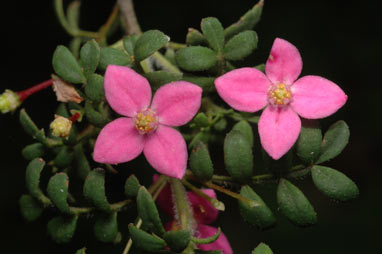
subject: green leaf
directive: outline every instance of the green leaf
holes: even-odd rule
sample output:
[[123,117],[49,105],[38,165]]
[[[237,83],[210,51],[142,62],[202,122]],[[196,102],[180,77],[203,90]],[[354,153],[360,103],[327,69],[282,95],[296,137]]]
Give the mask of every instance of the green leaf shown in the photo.
[[253,67],[263,72],[265,72],[265,64],[259,64]]
[[68,48],[59,44],[54,53],[52,62],[54,70],[62,79],[70,83],[77,84],[84,83],[86,80],[80,66],[75,58]]
[[205,91],[210,91],[214,89],[214,85],[215,77],[208,77],[198,76],[188,75],[184,75],[182,79],[183,80],[193,83],[199,86]]
[[264,202],[259,195],[256,194],[250,186],[246,185],[241,188],[240,195],[250,200],[253,200],[260,205],[258,206],[250,207],[243,202],[239,201],[239,206],[241,215],[244,219],[246,221],[253,225],[255,225],[262,229],[268,228],[276,223],[276,219],[272,212],[269,208]]
[[55,156],[54,163],[55,165],[60,168],[65,168],[69,166],[72,163],[73,159],[73,151],[67,146],[63,146],[60,150],[56,157]]
[[213,174],[214,169],[213,166],[211,158],[207,147],[203,142],[199,141],[193,146],[190,156],[190,163],[189,161],[190,168],[194,175],[200,179],[203,180],[207,181],[211,179]]
[[201,24],[201,29],[211,48],[212,48],[217,51],[221,51],[223,49],[224,43],[224,30],[222,25],[218,19],[213,17],[210,17],[202,19]]
[[135,60],[139,63],[141,61],[145,59],[164,46],[169,42],[170,38],[159,30],[150,30],[143,33],[136,42],[135,46],[134,51]]
[[98,74],[89,74],[87,82],[85,88],[85,93],[87,97],[91,100],[95,102],[99,102],[103,101],[105,97],[104,86],[104,77]]
[[93,39],[85,43],[82,47],[80,51],[80,57],[82,65],[83,66],[85,75],[87,76],[95,72],[98,66],[100,59],[100,48],[97,42]]
[[277,190],[277,199],[279,207],[282,213],[293,223],[299,226],[306,226],[317,223],[316,213],[308,200],[302,192],[295,186],[286,179],[280,179]]
[[129,227],[130,236],[134,244],[140,249],[144,251],[151,252],[158,252],[164,250],[165,245],[166,247],[166,242],[162,239],[154,235],[152,235],[144,231],[139,229],[135,226],[133,224],[129,224],[128,229]]
[[202,33],[196,29],[192,28],[189,28],[186,37],[186,44],[195,46],[200,45],[207,45],[207,43],[208,43],[206,39]]
[[139,182],[139,181],[135,175],[132,175],[128,177],[125,183],[124,190],[125,188],[125,195],[129,197],[133,197],[135,198],[138,194],[139,189],[141,186]]
[[70,116],[65,103],[60,103],[55,112],[56,115],[62,116],[66,118],[70,118]]
[[269,246],[263,243],[261,243],[253,250],[252,254],[273,254],[273,253]]
[[164,234],[165,230],[161,221],[159,215],[157,208],[150,194],[143,185],[139,189],[137,197],[137,207],[138,213],[143,222],[143,225],[151,231],[160,236]]
[[63,172],[60,172],[51,177],[48,183],[47,190],[48,195],[51,200],[56,207],[62,212],[67,214],[71,213],[70,208],[67,202],[69,180],[67,174]]
[[38,128],[26,112],[25,109],[21,109],[20,112],[19,116],[19,120],[22,126],[27,133],[35,139],[39,141],[40,143],[44,143],[45,139],[44,129],[39,130]]
[[43,210],[43,208],[40,203],[31,196],[29,195],[22,195],[19,200],[20,211],[24,219],[29,222],[36,220],[42,214]]
[[167,71],[155,71],[153,72],[145,73],[144,75],[148,80],[153,90],[157,90],[160,87],[165,84],[171,83],[171,82],[180,80],[182,78],[182,74],[169,72]]
[[239,60],[241,60],[248,56],[256,49],[258,41],[258,37],[255,31],[248,30],[240,33],[236,35],[227,42],[223,50],[223,55],[225,59],[234,61]]
[[41,157],[45,154],[45,148],[43,144],[39,143],[36,143],[28,145],[27,146],[23,148],[22,153],[23,157],[27,160],[31,160],[36,158]]
[[179,230],[177,231],[167,231],[163,236],[163,238],[166,242],[169,248],[173,251],[177,253],[181,253],[188,245],[190,241],[191,237],[191,235],[190,231],[186,230]]
[[206,132],[198,132],[200,133],[196,134],[189,144],[188,147],[190,149],[199,141],[201,141],[207,144],[210,137],[210,133]]
[[312,176],[313,181],[316,187],[325,195],[336,200],[342,201],[346,201],[357,198],[359,194],[359,190],[356,184],[344,174],[338,171],[328,167],[319,166],[315,165],[311,170]]
[[85,114],[86,118],[89,122],[90,123],[97,127],[101,128],[109,122],[107,118],[105,117],[99,112],[94,109],[92,105],[89,101],[86,101],[85,104]]
[[318,121],[312,120],[304,120],[302,121],[302,125],[300,134],[296,144],[296,152],[298,156],[304,163],[309,165],[315,162],[320,154],[321,147],[322,141],[322,134],[321,130],[318,125]]
[[219,237],[221,233],[221,231],[220,226],[216,232],[217,233],[212,236],[204,238],[201,238],[191,237],[191,239],[194,243],[199,244],[209,244],[215,242]]
[[139,38],[138,35],[134,34],[129,36],[128,36],[123,39],[123,44],[124,48],[128,53],[129,55],[133,56],[134,54],[134,50],[136,42],[138,39]]
[[200,128],[204,127],[208,127],[209,126],[209,122],[208,118],[204,112],[201,112],[197,114],[194,118],[192,122],[198,127]]
[[34,158],[28,165],[26,169],[26,174],[25,178],[26,182],[26,186],[30,194],[35,198],[39,200],[45,204],[50,204],[50,200],[44,195],[39,186],[40,178],[41,171],[42,171],[45,165],[45,161],[43,159],[39,158]]
[[78,250],[77,250],[75,254],[86,254],[86,247],[85,247],[83,248],[82,248]]
[[78,176],[83,180],[85,179],[91,170],[91,168],[88,160],[83,150],[82,143],[78,143],[74,148],[74,162],[75,168],[77,171]]
[[264,4],[264,0],[260,0],[252,9],[247,12],[235,23],[226,28],[224,31],[225,38],[228,39],[241,32],[247,30],[251,30],[257,24],[260,19],[262,13],[262,9]]
[[235,130],[240,131],[247,140],[251,147],[253,147],[254,143],[254,136],[252,127],[246,120],[242,120],[233,126],[232,130]]
[[222,118],[218,120],[213,126],[213,128],[217,131],[222,132],[226,129],[227,125],[228,124],[226,119],[224,118]]
[[224,141],[224,160],[226,169],[231,176],[235,179],[241,182],[247,182],[253,174],[253,156],[252,149],[247,139],[241,132],[236,130],[233,130],[227,134]]
[[188,71],[201,71],[209,69],[213,67],[216,63],[218,59],[216,53],[210,49],[206,47],[198,46],[190,46],[192,47],[183,48],[177,51],[176,57],[176,61],[181,68]]
[[109,243],[113,242],[117,235],[118,231],[117,213],[115,211],[114,213],[108,214],[98,214],[94,226],[94,232],[95,236],[98,240],[102,242]]
[[106,70],[107,66],[111,64],[114,65],[126,66],[132,63],[132,61],[131,57],[124,52],[124,51],[113,48],[107,47],[103,47],[105,48],[101,48],[100,54],[100,58],[99,67],[102,70]]
[[54,241],[58,243],[66,243],[70,242],[74,234],[77,224],[78,216],[70,216],[66,217],[62,216],[57,216],[50,220],[47,225],[47,229],[48,233],[52,239]]
[[346,146],[348,142],[350,134],[349,127],[344,121],[340,120],[329,127],[329,128],[325,134],[323,140],[321,150],[321,154],[317,162],[317,163],[321,163],[330,160],[339,155]]
[[105,193],[105,173],[103,169],[101,168],[96,168],[89,173],[85,180],[83,188],[83,193],[85,197],[86,198],[97,208],[107,213],[112,211],[112,209],[110,205],[107,200]]

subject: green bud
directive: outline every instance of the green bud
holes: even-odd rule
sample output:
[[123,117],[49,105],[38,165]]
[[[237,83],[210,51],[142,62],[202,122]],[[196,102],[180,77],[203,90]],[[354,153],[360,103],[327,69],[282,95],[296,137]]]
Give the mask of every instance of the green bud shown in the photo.
[[342,201],[346,201],[357,198],[359,194],[359,190],[356,184],[344,174],[338,171],[328,167],[319,166],[315,165],[311,170],[312,176],[313,181],[316,187],[325,195],[336,200]]
[[211,48],[212,48],[217,51],[221,51],[223,49],[224,43],[224,30],[222,25],[218,19],[213,17],[210,17],[202,19],[201,24],[201,29],[203,33]]
[[210,49],[206,47],[198,46],[190,46],[192,47],[183,48],[177,51],[176,57],[176,61],[181,68],[187,71],[201,71],[209,69],[213,67],[216,63],[218,59],[216,53]]
[[105,193],[105,173],[103,169],[101,168],[96,168],[89,173],[85,180],[83,188],[83,193],[85,197],[86,198],[97,208],[107,213],[112,211],[112,209],[110,205],[107,200]]
[[74,234],[77,224],[78,216],[57,216],[50,220],[47,225],[47,229],[48,233],[52,239],[54,241],[58,243],[69,243],[72,238]]
[[105,97],[104,86],[104,77],[98,74],[91,74],[88,76],[88,80],[85,87],[85,93],[87,97],[91,100],[95,102],[99,102],[103,101]]
[[148,80],[153,89],[156,90],[163,85],[171,82],[180,80],[182,78],[182,74],[165,71],[153,71],[155,72],[150,72],[143,75],[148,79]]
[[165,230],[161,221],[159,215],[157,208],[150,194],[143,185],[139,189],[137,197],[137,207],[138,213],[143,222],[144,227],[148,228],[151,231],[160,236],[164,234]]
[[108,214],[99,214],[96,219],[94,226],[94,232],[95,236],[99,241],[107,243],[113,242],[117,236],[118,230],[117,214],[115,211],[114,213]]
[[186,44],[194,46],[201,45],[207,45],[207,43],[208,43],[206,39],[202,33],[196,29],[192,28],[189,28],[186,37]]
[[45,154],[45,146],[40,143],[36,143],[28,145],[22,150],[22,153],[23,157],[27,160],[31,160],[36,158],[41,157]]
[[241,60],[248,56],[256,49],[258,41],[258,37],[255,31],[245,31],[236,35],[227,42],[225,46],[223,51],[223,55],[225,59],[234,61]]
[[0,95],[0,110],[3,114],[8,112],[16,110],[21,104],[21,101],[19,96],[17,93],[12,91],[13,90],[6,89],[4,93]]
[[277,199],[279,207],[282,213],[293,223],[299,226],[306,226],[317,223],[316,213],[308,200],[302,192],[294,185],[285,179],[280,179],[280,181],[277,190]]
[[55,165],[60,168],[65,168],[72,164],[73,158],[73,151],[67,146],[63,146],[60,150],[56,157],[55,156],[54,163]]
[[191,233],[187,230],[180,230],[178,231],[170,231],[166,232],[163,236],[163,238],[166,242],[169,248],[173,251],[177,253],[181,253],[188,245],[190,241],[191,237]]
[[132,175],[128,177],[125,183],[125,195],[128,197],[133,197],[135,198],[137,196],[139,189],[141,186],[139,182],[139,181],[135,175]]
[[241,188],[240,195],[250,200],[253,200],[260,205],[256,206],[250,207],[243,202],[239,201],[239,206],[241,215],[244,219],[246,221],[253,225],[257,226],[262,229],[271,227],[275,224],[276,220],[272,212],[269,208],[264,202],[259,195],[256,194],[250,186],[246,185]]
[[144,231],[139,229],[132,224],[129,224],[128,229],[129,227],[130,236],[134,244],[140,249],[147,252],[156,252],[163,251],[166,245],[166,242],[162,239],[154,235],[152,235]]
[[131,56],[127,55],[124,51],[113,48],[107,47],[103,48],[101,48],[100,55],[99,68],[102,70],[106,70],[107,66],[111,64],[114,65],[126,66],[132,63],[132,61]]
[[69,180],[67,174],[63,172],[60,172],[51,177],[48,183],[47,190],[48,195],[51,200],[56,207],[62,212],[67,214],[71,213],[70,208],[67,202]]
[[231,176],[235,179],[241,182],[247,182],[253,174],[253,156],[252,149],[248,141],[244,135],[240,131],[234,130],[226,135],[224,143],[224,160],[226,169]]
[[22,195],[19,200],[20,211],[24,219],[29,222],[36,220],[42,214],[43,210],[43,208],[40,203],[31,196],[29,195]]
[[207,181],[211,179],[213,174],[214,169],[213,166],[211,158],[207,147],[203,142],[199,141],[197,142],[196,142],[192,149],[190,156],[190,168],[194,175],[200,179],[203,180]]
[[253,147],[254,143],[254,136],[252,127],[247,121],[243,120],[241,120],[233,126],[232,130],[235,130],[240,131],[247,140],[251,147]]
[[84,83],[86,80],[80,66],[75,58],[68,48],[64,46],[59,45],[56,49],[53,55],[53,60],[52,62],[54,70],[62,79],[70,83],[77,84]]
[[60,116],[56,115],[54,120],[50,123],[50,127],[52,134],[53,135],[57,137],[68,138],[70,134],[72,126],[72,121],[67,118]]
[[297,155],[304,163],[309,165],[315,162],[320,154],[321,147],[322,141],[322,134],[321,130],[318,125],[318,122],[313,120],[303,120],[300,134],[296,144]]
[[85,75],[87,76],[95,72],[98,66],[100,59],[100,48],[97,42],[93,39],[88,41],[82,47],[80,51],[80,57],[81,61],[84,71]]
[[273,253],[269,246],[263,243],[261,243],[253,250],[252,254],[273,254]]
[[262,13],[262,9],[264,4],[264,0],[260,0],[252,9],[247,12],[235,23],[226,28],[224,31],[225,38],[228,39],[241,32],[247,30],[252,30],[255,25],[257,24],[260,19]]
[[169,42],[170,38],[159,30],[150,30],[145,32],[144,32],[135,43],[134,54],[135,59],[138,63],[145,59],[164,46]]
[[346,146],[349,140],[350,133],[348,125],[344,121],[340,120],[333,124],[329,128],[325,134],[322,142],[321,153],[320,157],[318,159],[317,163],[321,163],[332,159],[341,153]]

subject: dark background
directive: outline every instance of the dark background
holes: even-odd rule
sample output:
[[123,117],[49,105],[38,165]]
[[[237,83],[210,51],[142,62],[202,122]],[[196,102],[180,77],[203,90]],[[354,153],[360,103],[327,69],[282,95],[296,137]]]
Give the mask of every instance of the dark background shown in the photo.
[[[302,229],[294,227],[277,212],[278,224],[274,229],[262,232],[248,226],[240,219],[234,202],[227,203],[227,212],[221,214],[219,220],[236,253],[249,253],[261,240],[269,244],[276,253],[382,253],[380,234],[382,207],[380,200],[382,195],[379,147],[382,138],[380,126],[382,90],[381,85],[381,36],[380,7],[375,5],[376,1],[278,1],[266,0],[262,20],[255,29],[259,36],[259,45],[252,58],[252,64],[258,64],[265,61],[275,37],[281,37],[293,43],[300,51],[304,64],[302,75],[312,74],[324,76],[340,85],[349,97],[347,104],[337,114],[323,121],[324,126],[342,118],[349,124],[351,132],[350,143],[341,155],[327,164],[343,172],[354,180],[360,188],[360,199],[347,204],[342,204],[329,200],[312,187],[310,180],[298,183],[317,210],[319,222],[316,226]],[[10,251],[14,253],[72,253],[85,245],[89,247],[88,253],[107,253],[112,250],[116,253],[121,253],[124,244],[110,246],[93,243],[91,227],[80,228],[72,244],[62,246],[52,243],[46,235],[44,218],[29,224],[23,222],[18,209],[18,197],[26,192],[24,178],[26,163],[19,152],[27,144],[32,142],[18,124],[18,112],[0,116],[0,232],[1,252]],[[55,17],[51,1],[3,1],[1,8],[1,91],[7,88],[17,91],[48,79],[52,73],[51,60],[52,53],[58,44],[68,44],[70,39],[59,25]],[[198,28],[202,17],[215,16],[226,26],[234,22],[254,4],[254,0],[230,1],[207,0],[179,1],[142,1],[136,1],[136,11],[143,30],[158,29],[170,36],[173,41],[184,42],[188,26]],[[51,90],[46,90],[26,101],[23,105],[40,127],[47,127],[52,118],[56,102]],[[114,1],[83,1],[81,28],[95,30],[104,22],[112,8]],[[269,189],[264,199],[275,207],[274,189]],[[125,221],[119,228],[127,226]]]

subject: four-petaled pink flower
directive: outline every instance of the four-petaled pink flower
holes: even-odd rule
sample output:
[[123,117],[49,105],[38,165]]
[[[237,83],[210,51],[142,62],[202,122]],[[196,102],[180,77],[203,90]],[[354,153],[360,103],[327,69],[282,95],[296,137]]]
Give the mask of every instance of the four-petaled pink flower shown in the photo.
[[270,55],[266,63],[265,70],[265,74],[254,68],[241,68],[229,72],[215,80],[215,84],[217,91],[221,98],[233,108],[240,111],[249,112],[255,112],[265,108],[260,117],[258,124],[259,134],[262,146],[269,155],[276,160],[283,156],[295,143],[299,135],[301,127],[301,122],[299,116],[308,119],[316,119],[326,117],[334,113],[345,104],[347,97],[345,93],[334,83],[322,77],[310,75],[296,80],[301,72],[302,66],[302,62],[300,54],[297,48],[290,43],[282,39],[276,38],[273,44]]
[[[207,225],[213,223],[217,219],[219,211],[211,205],[207,200],[199,196],[192,192],[187,192],[187,196],[189,201],[192,208],[193,214],[197,224],[195,230],[194,236],[200,238],[207,238],[213,236],[218,232],[217,228]],[[174,219],[176,218],[170,185],[168,183],[158,196],[156,201],[160,209],[174,220],[170,222],[165,225],[166,229],[167,230],[177,229],[177,221]],[[214,250],[221,250],[223,254],[232,254],[233,251],[227,238],[222,231],[219,237],[215,242],[208,244],[199,244],[198,248],[205,251]],[[216,198],[216,192],[212,189],[201,189],[204,193],[213,198]],[[154,181],[158,178],[154,175]]]
[[152,167],[162,174],[181,179],[185,173],[188,155],[186,144],[181,134],[171,126],[180,126],[190,121],[200,108],[202,91],[200,87],[189,82],[179,81],[164,85],[157,90],[150,105],[152,94],[150,84],[146,79],[128,67],[109,65],[106,71],[104,85],[106,99],[113,110],[124,117],[119,118],[106,125],[101,131],[95,143],[93,158],[96,162],[115,164],[129,161],[137,157],[142,151]]

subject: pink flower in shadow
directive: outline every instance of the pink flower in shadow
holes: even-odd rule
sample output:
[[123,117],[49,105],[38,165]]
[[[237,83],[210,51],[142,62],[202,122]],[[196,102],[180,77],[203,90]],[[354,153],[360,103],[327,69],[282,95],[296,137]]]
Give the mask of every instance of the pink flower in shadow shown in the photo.
[[[187,196],[191,205],[193,212],[194,217],[197,223],[197,227],[194,236],[200,238],[205,238],[210,237],[216,234],[218,230],[217,228],[207,225],[213,223],[217,219],[218,215],[218,210],[211,205],[207,200],[199,196],[192,192],[187,192]],[[175,218],[174,205],[172,199],[172,195],[170,185],[167,184],[158,196],[156,201],[160,209],[166,214],[172,218]],[[202,244],[198,245],[198,248],[205,251],[212,250],[222,250],[222,254],[232,254],[233,252],[231,247],[226,237],[222,231],[219,237],[215,242],[208,244]],[[214,190],[210,189],[201,189],[204,193],[213,198],[216,198],[216,194]],[[174,226],[176,229],[177,222],[174,220],[166,224],[166,230],[171,230]],[[154,181],[156,180],[158,176],[154,176]]]
[[299,135],[301,127],[301,121],[299,116],[308,119],[317,119],[326,117],[334,113],[346,103],[347,97],[345,93],[334,83],[322,77],[310,75],[302,77],[296,81],[302,70],[302,62],[300,54],[297,48],[290,43],[280,38],[276,38],[273,44],[270,55],[266,63],[265,70],[265,74],[254,68],[242,68],[231,71],[227,73],[215,80],[215,85],[218,93],[223,100],[233,108],[240,111],[249,112],[255,112],[264,108],[258,123],[258,127],[261,143],[266,152],[275,160],[281,158],[295,143]]
[[150,84],[146,79],[128,67],[109,65],[106,70],[104,85],[106,99],[113,110],[124,117],[119,118],[106,125],[101,131],[96,141],[93,156],[94,160],[101,163],[117,164],[129,161],[137,157],[142,151],[152,167],[162,174],[181,179],[185,173],[188,157],[186,144],[181,134],[171,126],[182,126],[191,120],[197,112],[201,104],[202,89],[198,86],[188,82],[180,81],[169,83],[159,88],[151,101],[152,94]]

